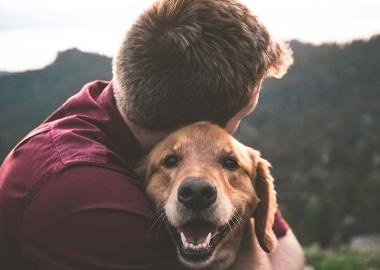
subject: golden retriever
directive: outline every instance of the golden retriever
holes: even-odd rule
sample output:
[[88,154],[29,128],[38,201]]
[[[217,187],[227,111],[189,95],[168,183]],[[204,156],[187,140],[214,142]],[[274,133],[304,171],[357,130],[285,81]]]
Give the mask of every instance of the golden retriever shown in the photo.
[[240,143],[220,127],[207,122],[198,122],[175,131],[154,147],[142,164],[136,171],[146,179],[146,192],[153,201],[158,211],[165,219],[169,231],[176,245],[180,261],[189,267],[199,269],[207,267],[211,269],[226,269],[233,263],[240,245],[246,223],[250,217],[254,217],[257,238],[260,245],[266,252],[270,252],[276,244],[276,238],[272,230],[275,213],[277,209],[276,194],[274,189],[273,180],[269,170],[269,162],[260,157],[260,153]]

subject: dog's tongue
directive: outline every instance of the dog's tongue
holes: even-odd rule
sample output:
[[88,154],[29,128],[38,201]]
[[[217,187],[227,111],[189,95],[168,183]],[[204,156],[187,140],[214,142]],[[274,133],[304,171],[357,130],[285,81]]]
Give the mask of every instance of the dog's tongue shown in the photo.
[[211,233],[211,237],[217,233],[217,227],[209,223],[202,221],[192,221],[177,229],[179,233],[183,233],[186,238],[186,241],[189,243],[199,244],[200,243],[204,243],[209,233]]

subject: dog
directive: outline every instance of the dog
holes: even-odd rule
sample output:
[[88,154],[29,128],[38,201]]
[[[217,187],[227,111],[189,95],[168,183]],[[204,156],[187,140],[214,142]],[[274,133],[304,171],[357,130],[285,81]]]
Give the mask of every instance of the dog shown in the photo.
[[180,261],[189,267],[197,269],[207,268],[212,269],[226,269],[234,262],[241,242],[245,225],[252,216],[255,221],[255,232],[259,243],[264,251],[269,252],[273,250],[277,241],[272,229],[275,214],[277,210],[276,193],[274,189],[273,178],[269,171],[270,163],[261,157],[259,152],[242,144],[217,125],[206,122],[199,122],[179,129],[169,135],[155,146],[135,171],[145,179],[146,193],[154,204],[160,217],[164,218],[170,234],[177,248]]

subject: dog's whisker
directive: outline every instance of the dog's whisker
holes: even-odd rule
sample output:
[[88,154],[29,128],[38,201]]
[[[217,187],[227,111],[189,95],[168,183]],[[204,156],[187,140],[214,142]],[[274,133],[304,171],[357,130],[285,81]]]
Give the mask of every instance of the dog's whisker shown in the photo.
[[165,212],[163,208],[162,208],[154,215],[156,216],[155,221],[153,224],[153,227],[157,222],[158,221],[163,217],[164,214],[165,216]]
[[163,224],[164,224],[165,219],[165,215],[163,215],[157,229],[157,233],[159,231],[162,225]]
[[243,223],[244,221],[240,214],[238,212],[238,222],[241,233],[243,233],[244,229],[243,228]]
[[233,215],[231,220],[232,222],[227,223],[229,228],[229,231],[233,230],[232,229],[231,223],[234,223],[234,219],[233,221],[234,216]]
[[243,234],[244,229],[243,228],[243,219],[240,215],[239,213],[238,215],[238,222],[239,228],[241,233]]
[[239,213],[236,211],[233,215],[231,221],[232,219],[232,223],[236,225],[242,234],[243,234],[242,222],[243,220]]
[[148,232],[148,234],[150,234],[156,226],[157,224],[158,226],[157,232],[158,232],[160,228],[162,223],[163,223],[165,216],[165,210],[162,208],[154,215],[157,216],[154,220],[154,221],[150,228]]

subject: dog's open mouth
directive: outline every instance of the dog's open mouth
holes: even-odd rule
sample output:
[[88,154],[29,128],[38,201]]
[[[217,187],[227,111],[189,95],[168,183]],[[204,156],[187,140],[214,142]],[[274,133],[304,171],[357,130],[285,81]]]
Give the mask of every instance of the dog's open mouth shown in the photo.
[[201,220],[194,220],[187,223],[182,226],[176,228],[172,226],[168,223],[169,230],[177,245],[179,250],[180,254],[185,260],[193,262],[198,262],[205,261],[211,257],[216,247],[226,235],[230,231],[232,224],[228,223],[223,226],[218,227],[208,222]]

